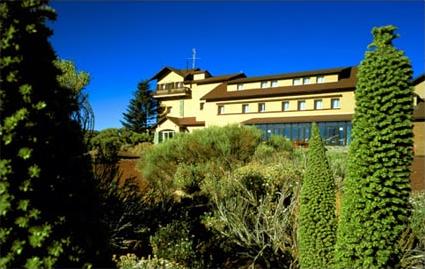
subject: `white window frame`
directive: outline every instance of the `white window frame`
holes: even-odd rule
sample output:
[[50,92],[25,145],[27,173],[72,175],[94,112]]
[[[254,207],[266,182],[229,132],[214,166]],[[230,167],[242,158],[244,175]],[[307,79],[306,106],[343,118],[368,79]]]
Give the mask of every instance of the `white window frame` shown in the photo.
[[282,104],[282,111],[288,111],[289,109],[290,104],[289,101],[283,101]]
[[261,81],[260,85],[262,89],[263,88],[269,88],[269,81]]
[[271,86],[272,88],[277,87],[278,87],[278,80],[272,80],[271,82]]
[[340,98],[332,98],[331,101],[331,109],[340,109],[341,107],[341,103]]
[[[314,109],[317,110],[323,109],[323,100],[321,99],[317,99],[315,100],[314,101]],[[320,104],[319,106],[316,104]]]
[[242,83],[238,83],[237,86],[237,90],[243,90],[244,84]]
[[258,112],[263,113],[261,112],[265,112],[266,108],[266,107],[265,103],[259,103],[258,106]]
[[302,79],[304,85],[305,84],[310,84],[311,82],[311,81],[310,77],[305,77]]
[[218,108],[217,113],[218,111],[218,115],[220,115],[224,114],[225,110],[224,109],[224,105],[219,105]]
[[242,113],[249,113],[249,104],[242,104]]
[[325,76],[318,76],[317,79],[317,83],[324,83],[325,81]]
[[304,100],[299,100],[297,106],[298,111],[302,111],[306,110],[306,101]]
[[303,80],[301,79],[303,78],[294,78],[292,82],[292,85],[297,86],[298,85],[302,85]]

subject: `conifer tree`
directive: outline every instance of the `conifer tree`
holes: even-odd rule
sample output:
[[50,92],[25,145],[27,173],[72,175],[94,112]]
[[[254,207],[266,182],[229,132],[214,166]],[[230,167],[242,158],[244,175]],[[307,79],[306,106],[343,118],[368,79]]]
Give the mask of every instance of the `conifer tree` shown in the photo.
[[408,205],[408,199],[410,191],[409,170],[412,159],[413,134],[412,129],[413,91],[410,82],[412,75],[411,65],[404,53],[393,46],[393,41],[397,36],[394,32],[397,28],[391,25],[372,29],[374,40],[369,46],[370,50],[366,51],[364,59],[359,66],[358,77],[355,94],[356,105],[353,123],[353,138],[350,148],[348,166],[348,174],[344,184],[340,222],[338,228],[336,250],[336,268],[382,268],[395,267],[398,263],[398,249],[397,244],[400,234],[407,224],[409,214]]
[[122,114],[124,118],[121,122],[125,128],[129,129],[136,132],[142,133],[149,129],[152,120],[154,120],[156,116],[157,102],[153,97],[149,89],[149,85],[148,81],[143,81],[138,84],[137,90],[134,93],[134,97],[131,99],[126,112]]
[[51,268],[55,266],[66,267],[80,266],[85,262],[94,262],[105,249],[100,245],[103,241],[102,229],[97,222],[93,186],[91,180],[88,163],[83,154],[85,150],[79,124],[71,118],[73,113],[79,109],[73,92],[60,86],[57,78],[60,73],[54,63],[56,56],[48,40],[52,31],[45,26],[46,19],[55,19],[55,13],[48,5],[47,0],[0,1],[0,4],[0,127],[0,268]]
[[325,152],[326,150],[320,136],[319,130],[317,125],[313,122],[312,131],[307,156],[307,165],[301,189],[300,200],[299,231],[300,266],[302,269],[311,268],[329,268],[333,260],[334,248],[336,237],[335,192],[335,184]]

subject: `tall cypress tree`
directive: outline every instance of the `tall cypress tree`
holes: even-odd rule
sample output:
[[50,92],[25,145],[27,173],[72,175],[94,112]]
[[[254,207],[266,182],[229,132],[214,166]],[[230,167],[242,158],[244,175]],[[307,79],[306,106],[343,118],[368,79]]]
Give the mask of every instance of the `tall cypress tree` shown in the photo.
[[410,84],[412,73],[411,64],[402,51],[395,48],[392,43],[397,36],[394,32],[397,27],[391,26],[372,28],[374,39],[359,67],[357,84],[355,93],[356,105],[353,123],[353,138],[350,148],[348,167],[348,174],[344,184],[342,199],[341,218],[338,228],[336,250],[336,262],[337,268],[379,268],[394,267],[398,262],[398,255],[397,244],[401,231],[405,228],[409,216],[408,201],[410,190],[409,178],[410,172],[409,168],[413,157],[412,113],[413,109],[413,90]]
[[153,98],[152,94],[149,89],[149,85],[148,81],[143,81],[138,83],[137,89],[134,93],[134,97],[131,99],[126,112],[122,114],[124,119],[121,122],[125,128],[129,129],[136,132],[142,133],[149,129],[151,122],[155,119],[156,115],[157,105],[157,101]]
[[43,268],[79,266],[84,262],[93,262],[95,256],[99,257],[104,248],[99,245],[102,241],[101,227],[97,225],[95,204],[92,198],[95,193],[91,180],[88,163],[83,156],[85,150],[79,124],[71,118],[73,113],[79,109],[73,92],[58,85],[57,76],[61,74],[54,64],[56,56],[48,40],[52,31],[45,26],[46,19],[55,19],[55,13],[47,4],[47,0],[24,0],[20,1],[1,1],[0,6],[0,79],[0,137],[0,268]]
[[300,265],[302,269],[311,268],[329,268],[333,260],[334,250],[334,246],[336,238],[335,191],[335,184],[325,152],[326,150],[321,139],[318,126],[313,122],[311,137],[309,141],[309,147],[307,155],[307,165],[301,189],[300,200],[299,233]]

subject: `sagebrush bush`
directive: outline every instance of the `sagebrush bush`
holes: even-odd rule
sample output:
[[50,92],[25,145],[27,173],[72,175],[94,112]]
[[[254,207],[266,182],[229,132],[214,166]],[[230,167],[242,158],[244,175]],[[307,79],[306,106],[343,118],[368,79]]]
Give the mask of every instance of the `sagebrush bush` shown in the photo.
[[286,165],[276,164],[268,166],[257,164],[250,164],[236,170],[221,180],[219,185],[213,181],[206,181],[202,187],[209,190],[215,210],[204,218],[204,223],[211,229],[223,236],[229,244],[239,247],[239,257],[248,258],[251,264],[260,264],[268,268],[284,267],[297,262],[295,230],[299,182],[301,175],[296,167],[291,167],[290,162]]
[[307,167],[303,179],[300,197],[299,232],[300,266],[302,269],[311,268],[326,268],[330,267],[333,259],[336,234],[336,220],[335,207],[336,191],[335,184],[327,157],[326,158],[325,148],[320,136],[317,124],[313,123],[309,145],[307,159]]

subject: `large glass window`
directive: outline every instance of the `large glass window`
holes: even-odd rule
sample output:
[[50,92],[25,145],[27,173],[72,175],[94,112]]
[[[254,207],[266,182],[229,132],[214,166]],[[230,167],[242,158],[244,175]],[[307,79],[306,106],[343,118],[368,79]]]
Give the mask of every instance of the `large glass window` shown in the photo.
[[[263,131],[263,139],[268,139],[272,134],[284,136],[296,143],[308,142],[311,134],[311,123],[310,122],[306,123],[281,123],[259,124],[255,126]],[[341,145],[341,146],[349,144],[351,140],[351,122],[348,121],[344,122],[318,122],[318,125],[322,139],[326,145]]]

